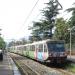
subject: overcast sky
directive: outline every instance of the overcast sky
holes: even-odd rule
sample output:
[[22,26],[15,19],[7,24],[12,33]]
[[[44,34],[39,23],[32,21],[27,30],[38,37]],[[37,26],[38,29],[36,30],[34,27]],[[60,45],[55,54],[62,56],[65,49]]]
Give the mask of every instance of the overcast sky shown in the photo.
[[[38,0],[0,0],[0,28],[2,29],[1,34],[2,32],[2,36],[5,40],[18,39],[19,39],[26,36],[26,37],[29,36],[31,31],[28,31],[28,26],[32,26],[32,21],[38,20],[40,18],[41,14],[40,12],[42,12],[40,10],[45,7],[44,3],[49,1],[47,0],[39,0],[39,1],[34,10],[27,21],[26,20],[27,16],[37,1]],[[73,2],[75,2],[74,0],[59,0],[60,4],[61,3],[63,7],[63,11],[61,13],[62,16],[67,18],[69,15],[64,13],[65,14],[62,14],[64,10],[72,6]]]

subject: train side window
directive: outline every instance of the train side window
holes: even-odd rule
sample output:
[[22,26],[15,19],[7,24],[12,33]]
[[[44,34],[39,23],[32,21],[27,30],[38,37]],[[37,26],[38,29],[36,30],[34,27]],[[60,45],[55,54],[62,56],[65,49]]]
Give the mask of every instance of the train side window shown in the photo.
[[32,45],[32,51],[35,51],[35,45]]
[[21,45],[20,50],[23,50],[23,46],[22,47]]
[[26,50],[26,46],[24,46],[24,50]]
[[28,46],[26,46],[26,50],[28,51]]
[[32,51],[32,46],[30,44],[30,51]]
[[22,50],[22,47],[19,47],[19,50]]
[[37,43],[35,47],[36,49],[37,52],[39,49],[39,45]]
[[18,49],[19,51],[19,46]]
[[27,48],[27,50],[30,50],[30,45],[28,45]]
[[43,44],[40,44],[39,47],[39,52],[43,52]]
[[47,48],[45,44],[44,47],[44,52],[47,52]]
[[17,50],[19,50],[19,47],[17,47]]

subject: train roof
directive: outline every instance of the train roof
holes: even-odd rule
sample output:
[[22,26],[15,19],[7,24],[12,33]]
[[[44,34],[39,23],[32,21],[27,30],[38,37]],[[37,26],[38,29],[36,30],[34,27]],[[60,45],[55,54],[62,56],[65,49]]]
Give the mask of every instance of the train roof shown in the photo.
[[64,40],[59,40],[47,39],[48,40],[44,40],[35,42],[32,43],[42,43],[49,42],[53,42],[54,41],[55,42],[59,41],[57,42],[64,42]]
[[22,46],[20,47],[30,45],[40,44],[48,42],[54,42],[52,41],[56,42],[60,41],[58,42],[64,42],[64,40],[58,40],[46,39],[48,40],[36,41],[35,42],[23,45],[19,45],[15,46],[18,47]]

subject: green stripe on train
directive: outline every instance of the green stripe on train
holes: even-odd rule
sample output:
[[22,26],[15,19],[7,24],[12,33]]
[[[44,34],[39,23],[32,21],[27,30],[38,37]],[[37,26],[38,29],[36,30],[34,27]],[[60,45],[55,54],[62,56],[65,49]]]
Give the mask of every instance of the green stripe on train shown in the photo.
[[33,59],[34,59],[34,51],[23,51],[24,56],[27,56]]
[[30,56],[33,60],[34,58],[34,51],[29,51],[29,58]]

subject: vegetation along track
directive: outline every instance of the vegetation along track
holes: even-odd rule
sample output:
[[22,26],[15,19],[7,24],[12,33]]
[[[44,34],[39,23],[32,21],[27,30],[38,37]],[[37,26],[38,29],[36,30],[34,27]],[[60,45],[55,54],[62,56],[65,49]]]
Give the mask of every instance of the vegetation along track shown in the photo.
[[50,67],[56,70],[61,72],[65,75],[75,75],[75,63],[72,62],[68,60],[67,60],[63,63],[49,63],[51,62],[44,63],[42,63],[48,67]]
[[51,66],[51,68],[39,63],[25,57],[11,53],[10,54],[10,55],[15,62],[19,67],[19,68],[21,71],[22,75],[75,75],[67,71],[63,70],[59,68],[52,68]]

